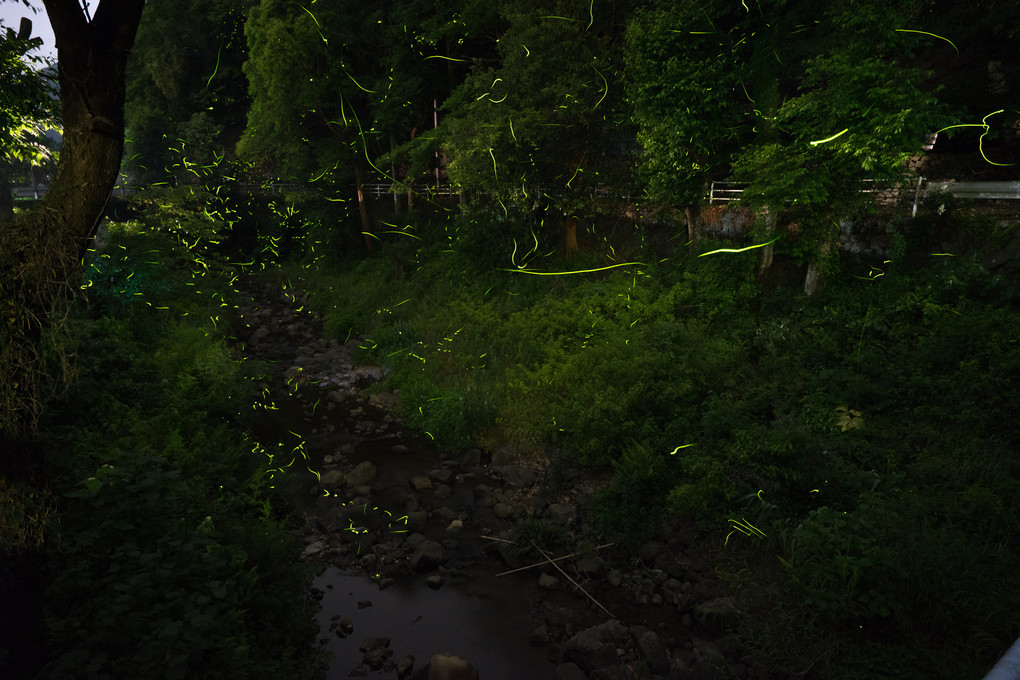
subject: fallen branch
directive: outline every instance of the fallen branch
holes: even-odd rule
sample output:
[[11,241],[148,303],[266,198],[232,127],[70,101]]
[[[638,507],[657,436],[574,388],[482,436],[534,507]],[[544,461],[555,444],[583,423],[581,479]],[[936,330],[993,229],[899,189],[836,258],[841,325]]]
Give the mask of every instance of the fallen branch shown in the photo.
[[560,566],[532,541],[531,542],[532,546],[541,554],[566,578],[576,587],[590,599],[611,618],[615,618],[609,610],[600,603],[563,570]]
[[[522,567],[502,572],[496,575],[499,576],[506,575],[540,566],[567,559],[582,554],[581,552],[576,552],[563,556],[539,562]],[[611,546],[615,543],[609,543],[598,546],[593,549],[597,550]]]

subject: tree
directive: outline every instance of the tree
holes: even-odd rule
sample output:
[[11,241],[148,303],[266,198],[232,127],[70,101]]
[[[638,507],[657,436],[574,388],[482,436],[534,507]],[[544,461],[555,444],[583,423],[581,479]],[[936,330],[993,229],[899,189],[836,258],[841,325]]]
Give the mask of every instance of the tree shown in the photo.
[[801,51],[796,91],[783,98],[775,113],[775,136],[739,150],[733,162],[733,175],[748,182],[742,202],[761,211],[789,203],[795,212],[801,235],[800,255],[808,262],[804,293],[813,295],[821,284],[823,271],[838,232],[839,221],[871,209],[871,202],[863,192],[865,180],[903,181],[908,174],[903,162],[917,152],[926,135],[944,123],[944,113],[927,72],[908,63],[919,41],[918,33],[899,28],[916,24],[900,8],[879,1],[834,3],[800,34],[808,49]]
[[10,163],[39,163],[51,154],[43,133],[49,128],[55,126],[55,107],[51,83],[42,72],[33,68],[33,62],[41,61],[28,54],[42,43],[39,38],[31,38],[32,22],[24,18],[18,32],[0,25],[0,81],[6,83],[0,93],[0,225],[13,219],[13,204],[8,184],[7,170]]
[[187,182],[193,180],[192,164],[208,166],[225,157],[231,157],[245,124],[249,103],[242,65],[247,55],[243,27],[249,9],[256,4],[255,0],[222,0],[210,1],[149,0],[146,4],[127,72],[126,128],[129,140],[126,172],[140,185],[168,181]]
[[452,182],[471,195],[473,200],[503,215],[512,209],[529,217],[562,216],[565,226],[562,244],[568,254],[577,247],[576,232],[578,214],[594,209],[595,197],[613,163],[613,150],[627,137],[622,88],[619,81],[618,43],[629,2],[601,8],[575,0],[519,0],[499,4],[504,26],[496,42],[496,61],[476,61],[470,74],[444,105],[447,115],[440,127],[439,143],[448,159],[446,169]]
[[120,168],[124,133],[125,67],[144,4],[143,0],[102,0],[93,10],[75,0],[44,0],[56,41],[63,135],[60,158],[53,181],[39,208],[17,216],[0,230],[0,399],[0,434],[9,437],[31,429],[38,414],[39,347],[51,313],[65,296],[64,291],[96,229]]

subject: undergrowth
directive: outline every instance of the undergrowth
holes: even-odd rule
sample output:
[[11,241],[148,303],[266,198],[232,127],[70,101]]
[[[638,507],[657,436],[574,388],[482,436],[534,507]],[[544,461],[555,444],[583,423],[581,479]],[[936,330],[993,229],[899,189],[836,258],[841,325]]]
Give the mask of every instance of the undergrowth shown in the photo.
[[[749,552],[756,558],[724,568],[750,613],[744,634],[775,667],[827,677],[902,677],[920,669],[925,678],[979,676],[1015,636],[1020,587],[1016,569],[1020,483],[1014,452],[1020,433],[1012,411],[1020,396],[1020,326],[1013,283],[983,267],[975,250],[929,258],[923,238],[897,239],[897,260],[871,263],[848,259],[832,269],[825,289],[813,298],[783,287],[766,293],[754,283],[755,253],[699,254],[728,244],[703,244],[700,251],[676,250],[666,260],[640,250],[605,257],[589,251],[563,262],[541,244],[523,272],[519,253],[489,251],[479,257],[479,233],[459,240],[464,221],[392,251],[385,242],[376,256],[291,269],[305,280],[334,335],[358,339],[362,360],[389,368],[387,388],[400,389],[407,418],[444,446],[511,446],[523,457],[542,458],[551,450],[564,461],[610,475],[611,481],[592,504],[596,526],[625,540],[651,535],[663,515],[693,519],[727,537],[720,564]],[[622,261],[647,263],[575,275],[545,273],[598,269]]]
[[40,436],[57,502],[57,519],[47,544],[48,584],[45,595],[46,663],[38,678],[314,678],[321,670],[321,657],[315,648],[314,610],[305,593],[312,574],[299,560],[300,538],[289,528],[287,514],[276,508],[266,487],[265,458],[246,433],[250,426],[254,368],[234,360],[224,338],[234,301],[213,246],[224,224],[205,218],[183,223],[172,214],[146,214],[144,220],[108,224],[97,248],[87,259],[84,280],[90,306],[77,306],[68,322],[78,343],[78,380],[70,394],[49,404]]

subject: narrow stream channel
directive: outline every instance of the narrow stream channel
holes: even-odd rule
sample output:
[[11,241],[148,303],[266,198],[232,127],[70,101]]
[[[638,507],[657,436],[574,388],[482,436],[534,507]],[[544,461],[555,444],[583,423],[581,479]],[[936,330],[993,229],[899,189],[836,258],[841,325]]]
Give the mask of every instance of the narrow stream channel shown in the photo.
[[[368,398],[363,390],[381,377],[381,370],[359,371],[349,361],[349,350],[318,337],[317,319],[263,302],[262,308],[252,303],[245,354],[271,363],[265,410],[254,433],[257,440],[276,451],[283,471],[273,477],[274,485],[305,515],[309,528],[308,542],[330,545],[319,557],[325,566],[311,586],[322,607],[317,617],[321,640],[332,657],[326,678],[397,677],[396,663],[413,656],[415,669],[436,654],[458,655],[471,663],[485,680],[552,677],[555,664],[548,647],[528,644],[531,632],[542,623],[542,612],[533,611],[537,587],[533,574],[496,575],[507,567],[486,551],[487,522],[497,521],[490,511],[474,507],[473,485],[483,480],[481,467],[465,467],[452,455],[436,451],[427,440],[403,429],[377,398]],[[406,526],[396,523],[376,531],[373,540],[392,550],[413,531],[443,545],[448,558],[439,568],[417,571],[389,557],[382,584],[366,554],[386,555],[374,544],[352,549],[360,538],[348,530],[355,505],[416,519]],[[331,470],[337,475],[367,462],[375,467],[370,481],[355,488],[341,483],[332,493],[323,481]],[[386,638],[389,655],[384,666],[371,668],[364,653],[365,642],[378,645],[378,638]],[[444,489],[412,487],[408,480],[432,477],[450,482]],[[429,574],[443,578],[439,588],[424,581]],[[451,532],[449,527],[454,514],[464,529]]]

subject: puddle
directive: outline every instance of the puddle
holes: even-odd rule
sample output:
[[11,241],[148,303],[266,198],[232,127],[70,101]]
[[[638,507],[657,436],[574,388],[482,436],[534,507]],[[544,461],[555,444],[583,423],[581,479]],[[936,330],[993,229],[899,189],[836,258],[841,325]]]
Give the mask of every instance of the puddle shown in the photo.
[[[325,648],[333,655],[326,678],[330,680],[345,678],[362,662],[361,641],[373,637],[390,637],[391,662],[395,663],[408,654],[414,657],[416,669],[434,654],[453,654],[468,660],[485,680],[519,680],[523,678],[547,678],[552,676],[554,664],[546,658],[546,648],[528,645],[528,634],[535,624],[528,616],[530,593],[534,586],[526,579],[504,580],[495,591],[477,580],[462,584],[449,584],[438,590],[429,589],[418,580],[406,579],[382,591],[362,575],[347,573],[337,568],[329,568],[315,580],[314,586],[325,593],[321,601],[322,609],[317,617],[323,638],[329,638]],[[353,622],[353,632],[342,639],[330,629],[334,616],[349,617]],[[396,672],[369,671],[368,677],[392,677]],[[358,602],[371,602],[371,606],[359,608]]]

